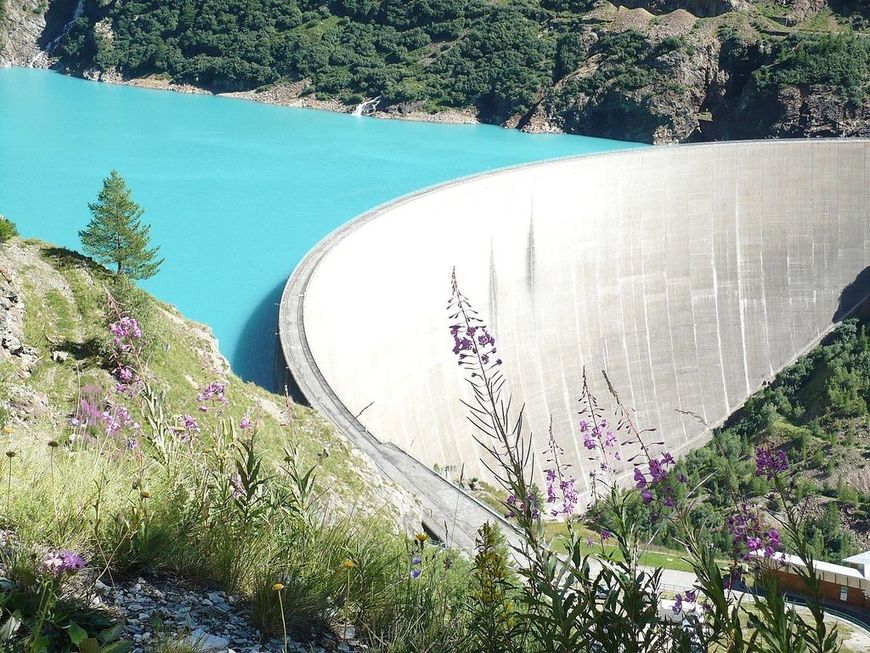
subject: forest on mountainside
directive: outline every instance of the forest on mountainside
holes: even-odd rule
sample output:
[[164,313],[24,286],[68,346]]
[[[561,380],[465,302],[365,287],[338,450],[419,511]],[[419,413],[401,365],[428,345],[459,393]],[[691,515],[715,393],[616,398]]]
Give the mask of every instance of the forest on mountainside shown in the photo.
[[[127,79],[156,74],[216,91],[236,91],[304,80],[306,93],[352,105],[376,96],[382,109],[410,108],[433,112],[449,108],[472,109],[481,121],[521,127],[530,131],[563,131],[659,142],[750,136],[753,129],[763,135],[862,134],[866,129],[870,62],[869,11],[863,2],[832,2],[809,11],[797,3],[756,2],[739,7],[724,3],[686,1],[625,3],[633,8],[592,0],[334,0],[327,2],[307,0],[134,0],[127,2],[86,1],[83,15],[74,23],[55,54],[70,71],[117,71]],[[792,117],[794,97],[779,97],[790,88],[802,89],[801,119]],[[752,121],[740,116],[740,106],[753,112]]]

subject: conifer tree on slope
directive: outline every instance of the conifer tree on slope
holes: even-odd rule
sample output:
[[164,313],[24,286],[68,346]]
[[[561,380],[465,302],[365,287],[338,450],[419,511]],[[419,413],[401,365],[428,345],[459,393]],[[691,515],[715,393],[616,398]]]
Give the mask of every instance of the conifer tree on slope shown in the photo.
[[145,211],[131,198],[131,190],[124,179],[114,169],[104,181],[97,202],[88,205],[92,215],[91,221],[79,234],[85,253],[101,264],[115,267],[117,274],[133,279],[148,279],[157,273],[164,259],[158,259],[159,247],[148,248],[150,227],[140,221]]

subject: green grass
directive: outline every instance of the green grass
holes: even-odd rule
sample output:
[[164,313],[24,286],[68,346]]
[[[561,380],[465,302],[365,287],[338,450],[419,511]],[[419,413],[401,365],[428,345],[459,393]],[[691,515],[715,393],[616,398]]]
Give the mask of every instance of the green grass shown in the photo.
[[[640,563],[645,566],[684,571],[692,571],[691,567],[682,557],[680,552],[663,547],[652,546],[640,555]],[[611,545],[605,545],[603,549],[598,542],[598,537],[591,531],[584,528],[581,532],[581,537],[593,539],[592,546],[583,546],[584,553],[596,556],[609,556],[616,560],[621,560],[621,555],[617,548]],[[486,483],[480,483],[480,489],[475,495],[499,514],[504,512],[504,506],[500,498],[500,494],[496,488]],[[545,520],[544,525],[544,533],[546,538],[553,540],[556,547],[561,553],[564,549],[557,539],[567,534],[565,521]]]
[[[640,554],[639,563],[644,566],[690,572],[692,569],[679,552],[662,547],[650,546],[650,548]],[[581,547],[584,553],[592,556],[609,558],[619,562],[623,560],[621,553],[616,546],[606,543],[602,546],[597,535],[585,528],[580,528],[580,537],[592,540],[591,544],[583,543]],[[564,551],[564,546],[559,543],[559,538],[567,534],[566,523],[559,521],[545,521],[544,526],[545,536],[553,541],[557,550]]]
[[[222,416],[237,423],[245,414],[258,422],[262,445],[268,450],[270,459],[282,460],[286,444],[293,444],[306,464],[318,463],[323,493],[327,490],[331,501],[352,510],[374,504],[369,485],[349,444],[324,421],[310,411],[299,406],[286,407],[285,399],[237,378],[221,363],[214,370],[210,344],[203,339],[205,328],[188,322],[172,307],[148,297],[150,350],[148,364],[163,396],[163,406],[168,413],[197,414],[196,393],[207,383],[218,378],[226,381],[232,401]],[[38,260],[26,266],[22,279],[35,279],[35,275],[48,275],[48,287],[38,290],[35,281],[25,281],[25,341],[38,349],[40,357],[33,372],[33,383],[62,414],[71,414],[80,385],[92,383],[108,388],[114,383],[93,348],[104,335],[106,295],[111,280],[102,269],[80,255],[31,240],[24,243],[33,250]],[[51,360],[50,353],[54,348],[71,349],[75,352],[67,363],[60,365]],[[392,509],[381,505],[381,516],[388,520],[396,516]],[[56,286],[68,286],[73,303]]]

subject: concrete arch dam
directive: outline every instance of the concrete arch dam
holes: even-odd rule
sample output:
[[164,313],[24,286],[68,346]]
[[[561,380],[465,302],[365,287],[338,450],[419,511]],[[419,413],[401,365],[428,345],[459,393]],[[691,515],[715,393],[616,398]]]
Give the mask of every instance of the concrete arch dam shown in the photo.
[[452,182],[393,202],[355,219],[322,241],[295,270],[282,299],[280,337],[290,372],[310,401],[341,427],[396,455],[398,448],[428,466],[464,465],[464,476],[487,476],[460,398],[470,396],[453,353],[445,308],[453,266],[464,290],[494,331],[514,400],[524,402],[539,461],[546,447],[548,418],[577,477],[586,482],[590,465],[582,445],[577,403],[583,366],[592,372],[593,388],[605,406],[608,395],[597,370],[605,370],[642,427],[656,427],[656,435],[675,456],[705,443],[711,432],[755,391],[814,344],[870,293],[870,140],[802,140],[663,147],[573,158],[503,170]]

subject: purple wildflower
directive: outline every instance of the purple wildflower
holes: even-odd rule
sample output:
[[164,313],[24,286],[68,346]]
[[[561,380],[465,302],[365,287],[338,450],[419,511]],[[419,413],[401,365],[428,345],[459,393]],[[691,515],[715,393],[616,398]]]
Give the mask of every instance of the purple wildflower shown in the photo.
[[142,336],[142,332],[135,318],[124,316],[117,321],[109,325],[109,329],[114,338],[114,345],[119,349],[123,351],[129,351],[132,341],[139,340]]
[[567,473],[568,465],[561,462],[560,457],[564,452],[555,439],[551,422],[549,430],[548,448],[546,452],[547,459],[554,467],[545,470],[545,474],[547,498],[547,503],[555,505],[561,496],[561,506],[552,508],[550,512],[553,517],[561,515],[568,516],[573,514],[579,499],[576,486],[576,479]]
[[120,405],[108,404],[107,408],[103,411],[102,416],[103,423],[107,434],[111,436],[116,436],[125,429],[130,428],[137,432],[141,427],[139,423],[135,421],[126,407]]
[[200,410],[206,413],[209,409],[205,402],[210,402],[214,405],[217,404],[225,405],[229,402],[226,396],[226,385],[218,381],[214,381],[209,383],[198,393],[196,398],[200,404]]
[[648,484],[646,478],[642,472],[639,467],[635,467],[634,472],[634,481],[635,479],[637,489],[642,489],[646,488]]
[[678,614],[682,612],[683,608],[682,601],[683,603],[683,598],[681,594],[677,593],[675,597],[675,601],[671,611],[675,614]]
[[594,450],[596,447],[596,443],[592,435],[592,433],[587,431],[584,434],[583,442],[584,446],[587,450]]
[[59,576],[65,573],[74,573],[84,568],[86,563],[83,557],[77,553],[70,550],[51,551],[46,557],[43,562],[43,567],[50,573]]
[[415,568],[410,571],[410,575],[411,579],[418,579],[421,574],[422,573],[420,569]]
[[653,483],[657,483],[663,480],[667,476],[667,471],[659,460],[654,458],[649,461],[649,471]]
[[769,481],[788,468],[788,460],[786,454],[781,450],[773,450],[768,447],[758,447],[755,452],[756,460],[756,475],[766,477]]
[[452,278],[452,295],[448,306],[451,312],[450,319],[459,321],[448,328],[453,339],[453,352],[457,357],[459,366],[475,369],[481,366],[491,371],[502,364],[502,360],[496,356],[497,351],[495,338],[466,297],[460,292],[454,271]]

